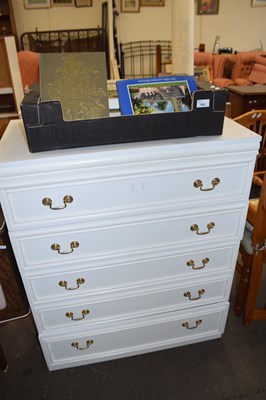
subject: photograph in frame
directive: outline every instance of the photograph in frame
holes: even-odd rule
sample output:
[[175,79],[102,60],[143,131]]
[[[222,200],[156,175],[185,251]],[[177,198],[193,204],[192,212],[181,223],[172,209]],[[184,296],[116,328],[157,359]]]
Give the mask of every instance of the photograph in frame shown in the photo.
[[52,5],[55,6],[73,6],[74,4],[74,0],[50,0],[52,1]]
[[75,0],[75,6],[78,7],[92,7],[92,0]]
[[251,0],[252,2],[252,7],[261,7],[266,6],[266,0]]
[[168,76],[123,80],[119,80],[116,82],[121,114],[124,115],[133,115],[159,113],[191,111],[191,95],[197,88],[194,76],[183,76]]
[[210,81],[210,73],[209,66],[205,65],[201,65],[203,66],[194,66],[194,76],[195,78],[200,80],[201,81],[206,81],[206,82]]
[[143,6],[147,6],[151,7],[156,6],[164,6],[165,4],[165,0],[141,0],[141,4],[139,5]]
[[25,9],[35,9],[46,8],[50,8],[51,6],[51,1],[49,0],[24,0],[24,5]]
[[219,13],[219,0],[197,0],[197,14],[200,15],[214,15]]
[[121,12],[126,13],[134,13],[134,12],[138,13],[140,10],[140,1],[138,0],[121,0],[121,2],[120,6]]

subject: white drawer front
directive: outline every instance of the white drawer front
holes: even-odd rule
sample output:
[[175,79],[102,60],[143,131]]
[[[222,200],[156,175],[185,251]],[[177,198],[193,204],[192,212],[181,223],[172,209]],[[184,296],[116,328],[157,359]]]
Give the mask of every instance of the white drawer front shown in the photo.
[[[94,218],[96,214],[115,212],[119,213],[142,207],[147,207],[171,204],[204,201],[221,197],[242,196],[246,191],[246,178],[249,166],[247,164],[239,165],[215,166],[206,168],[198,167],[192,171],[186,170],[178,172],[174,170],[168,172],[137,176],[125,177],[119,177],[107,180],[91,180],[69,184],[25,188],[5,191],[10,209],[10,225],[30,224],[35,226],[41,224],[54,224],[55,220],[64,222],[69,219]],[[48,198],[52,201],[50,205],[43,205],[43,200]],[[202,186],[195,187],[195,181],[202,181]],[[68,203],[70,195],[73,200]],[[216,179],[215,183],[211,182]]]
[[[34,235],[30,236],[15,234],[11,235],[15,250],[19,252],[18,256],[21,257],[21,267],[33,267],[48,264],[72,263],[84,259],[93,260],[94,257],[102,257],[114,254],[133,253],[141,250],[154,249],[167,246],[180,245],[206,244],[214,239],[239,239],[242,233],[243,210],[236,209],[228,211],[183,217],[155,219],[152,215],[148,221],[107,226],[91,229],[76,230],[70,226],[64,232]],[[192,228],[198,226],[198,232]]]
[[40,329],[52,329],[66,327],[73,327],[80,325],[97,323],[109,320],[124,319],[134,318],[139,316],[155,314],[193,307],[216,302],[228,300],[229,293],[231,285],[231,280],[225,279],[197,284],[192,284],[188,283],[183,286],[167,287],[154,291],[149,288],[149,292],[139,292],[137,288],[135,294],[127,294],[125,298],[118,294],[114,294],[111,298],[106,297],[97,301],[90,301],[86,298],[78,304],[73,305],[69,304],[65,306],[55,309],[47,308],[35,310],[41,323]]
[[[233,247],[223,247],[186,254],[176,255],[169,257],[154,258],[143,261],[128,263],[122,263],[96,268],[91,268],[69,272],[53,273],[36,276],[29,276],[27,279],[28,290],[30,290],[33,301],[54,301],[54,299],[73,299],[77,296],[82,296],[83,294],[92,295],[99,293],[104,293],[126,287],[132,287],[145,284],[157,284],[163,281],[171,281],[177,278],[188,279],[188,280],[201,278],[213,273],[228,272],[235,266],[235,259],[236,249]],[[83,283],[77,284],[78,279],[82,279]],[[60,286],[61,281],[65,282],[66,286]]]
[[62,331],[56,336],[40,335],[40,339],[47,363],[50,369],[54,369],[86,364],[148,352],[182,345],[210,339],[220,337],[223,331],[228,308],[228,302],[208,307],[198,307],[192,310],[186,310],[186,315],[184,312],[173,312],[126,321],[124,325],[114,324],[110,324],[103,329],[95,331],[88,329],[82,331],[78,334],[74,334],[68,331]]

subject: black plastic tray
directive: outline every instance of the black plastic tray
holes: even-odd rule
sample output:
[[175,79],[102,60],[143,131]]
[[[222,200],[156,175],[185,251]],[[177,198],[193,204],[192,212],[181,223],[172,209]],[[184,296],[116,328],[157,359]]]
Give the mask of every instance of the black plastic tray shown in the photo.
[[193,107],[192,111],[186,112],[152,114],[144,115],[110,117],[90,120],[70,121],[63,121],[61,103],[57,101],[40,101],[38,90],[34,90],[26,95],[21,105],[21,110],[30,152],[36,152],[59,149],[112,144],[134,142],[203,136],[222,135],[227,94],[227,90],[221,89],[219,90],[199,90],[194,92],[192,100]]

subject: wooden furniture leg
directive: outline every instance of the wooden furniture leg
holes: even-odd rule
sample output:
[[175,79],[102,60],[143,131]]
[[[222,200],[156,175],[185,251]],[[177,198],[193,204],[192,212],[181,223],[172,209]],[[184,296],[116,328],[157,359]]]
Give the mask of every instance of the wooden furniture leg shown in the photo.
[[242,314],[244,309],[248,291],[250,279],[252,262],[253,256],[248,254],[244,255],[242,252],[242,257],[244,257],[243,262],[243,267],[238,264],[237,269],[239,273],[239,280],[237,285],[235,303],[235,314],[238,318]]
[[7,362],[5,356],[5,355],[2,349],[1,344],[0,345],[0,370],[3,372],[7,372],[8,368]]
[[161,51],[161,47],[162,46],[158,45],[156,47],[156,76],[160,76],[158,75],[162,72],[162,68]]

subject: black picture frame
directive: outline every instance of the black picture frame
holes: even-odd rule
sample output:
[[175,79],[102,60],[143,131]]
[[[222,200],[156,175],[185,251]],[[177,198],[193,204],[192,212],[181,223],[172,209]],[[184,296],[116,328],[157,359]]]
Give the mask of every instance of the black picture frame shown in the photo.
[[75,0],[75,6],[78,7],[92,7],[93,3],[92,5],[92,0]]

